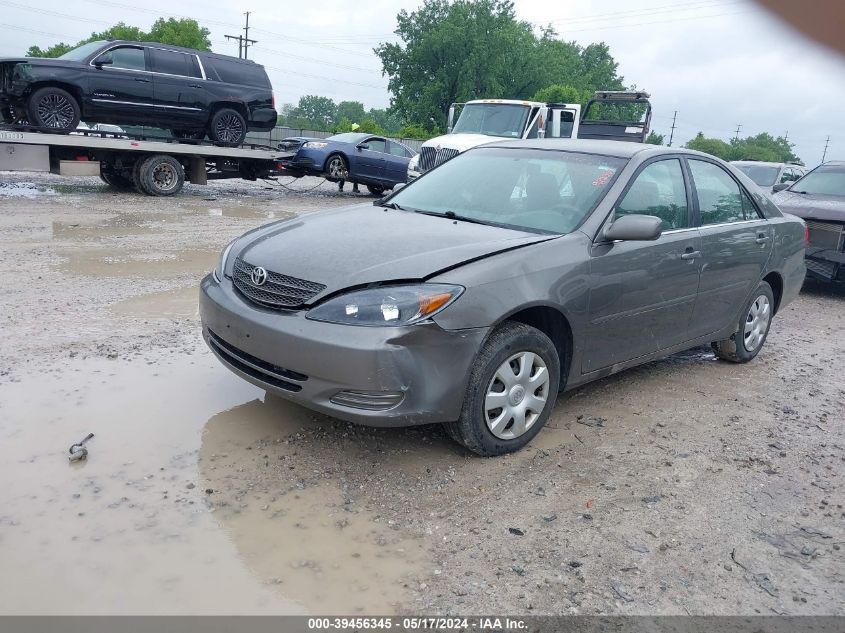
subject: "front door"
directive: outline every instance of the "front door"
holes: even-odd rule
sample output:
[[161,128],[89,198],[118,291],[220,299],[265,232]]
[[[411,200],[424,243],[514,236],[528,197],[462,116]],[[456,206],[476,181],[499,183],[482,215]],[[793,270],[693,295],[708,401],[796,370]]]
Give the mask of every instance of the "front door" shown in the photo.
[[698,159],[689,159],[688,162],[699,213],[701,228],[702,271],[698,298],[694,309],[690,330],[692,337],[702,336],[716,332],[735,322],[749,295],[760,279],[771,252],[774,232],[769,222],[760,215],[750,197],[727,171],[715,163]]
[[356,150],[355,161],[357,169],[355,175],[361,177],[363,180],[380,182],[385,179],[387,142],[385,139],[377,138],[371,138],[364,142],[368,147],[365,149],[359,146]]
[[[116,47],[104,52],[91,62],[89,90],[90,103],[85,114],[93,120],[110,121],[118,123],[140,122],[145,124],[154,114],[152,76],[148,69],[147,54],[143,47],[126,45]],[[112,62],[98,65],[99,60]]]
[[585,374],[671,347],[688,339],[688,326],[698,290],[701,241],[698,230],[692,227],[689,196],[680,160],[673,158],[649,163],[637,175],[614,209],[611,221],[625,214],[640,214],[656,216],[662,220],[663,234],[656,241],[598,242],[592,248],[590,263],[590,282],[588,335],[582,365]]

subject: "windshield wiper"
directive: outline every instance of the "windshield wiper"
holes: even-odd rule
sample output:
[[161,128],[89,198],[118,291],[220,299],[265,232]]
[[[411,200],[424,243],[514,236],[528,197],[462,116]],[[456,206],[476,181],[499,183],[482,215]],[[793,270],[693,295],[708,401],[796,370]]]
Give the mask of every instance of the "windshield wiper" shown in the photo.
[[461,221],[488,226],[495,226],[495,224],[478,219],[458,214],[451,210],[440,213],[428,211],[414,210],[417,213],[438,217],[442,217],[457,221]]
[[808,192],[806,191],[798,190],[794,190],[790,189],[789,191],[800,194],[808,195]]
[[393,210],[405,210],[404,208],[394,202],[381,202],[378,200],[374,201],[374,206],[384,207]]

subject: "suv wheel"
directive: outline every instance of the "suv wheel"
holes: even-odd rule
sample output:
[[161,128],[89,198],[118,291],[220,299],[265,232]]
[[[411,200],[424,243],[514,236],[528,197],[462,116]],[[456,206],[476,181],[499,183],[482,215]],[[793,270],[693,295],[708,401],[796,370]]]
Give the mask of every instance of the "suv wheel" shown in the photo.
[[223,108],[214,113],[209,124],[208,135],[211,140],[229,146],[236,146],[242,144],[245,138],[247,131],[247,124],[243,116],[236,110],[229,108]]
[[80,108],[75,98],[65,90],[55,87],[46,87],[35,91],[28,100],[27,107],[29,121],[32,125],[58,131],[72,131],[76,129],[80,121]]
[[471,370],[462,412],[458,421],[445,425],[451,437],[473,452],[483,456],[493,456],[517,451],[528,443],[544,426],[554,406],[558,390],[560,371],[560,359],[553,343],[543,332],[522,323],[506,322],[494,331],[484,343]]
[[142,160],[137,170],[136,185],[143,193],[154,196],[167,196],[176,194],[183,188],[185,178],[183,166],[174,158],[166,155],[154,155]]
[[735,333],[729,339],[713,342],[711,346],[718,357],[732,362],[743,363],[750,361],[759,353],[765,343],[770,327],[775,304],[772,290],[768,282],[762,281],[751,295],[751,299],[744,309]]

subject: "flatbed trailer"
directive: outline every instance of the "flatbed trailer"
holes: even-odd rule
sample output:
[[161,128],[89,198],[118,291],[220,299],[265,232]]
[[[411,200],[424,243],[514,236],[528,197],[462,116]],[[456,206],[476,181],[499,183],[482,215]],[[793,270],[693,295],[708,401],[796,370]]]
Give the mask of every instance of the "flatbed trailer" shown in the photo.
[[65,176],[99,176],[109,185],[118,189],[134,189],[151,196],[164,196],[177,194],[186,181],[203,186],[211,179],[236,178],[254,180],[280,174],[284,169],[280,161],[292,154],[267,146],[252,144],[229,147],[208,142],[173,138],[159,138],[79,130],[70,134],[49,133],[28,126],[0,125],[0,171],[22,171],[49,172]]

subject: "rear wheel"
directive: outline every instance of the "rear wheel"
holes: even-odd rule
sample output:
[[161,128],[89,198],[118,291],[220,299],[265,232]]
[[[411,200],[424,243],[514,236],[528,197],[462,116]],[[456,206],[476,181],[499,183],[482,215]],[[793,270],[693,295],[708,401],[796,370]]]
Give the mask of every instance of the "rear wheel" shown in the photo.
[[541,331],[522,323],[506,322],[490,335],[479,352],[471,371],[461,415],[457,421],[446,425],[449,435],[468,449],[482,456],[493,456],[517,451],[528,443],[544,426],[554,406],[559,384],[560,360],[553,342]]
[[767,338],[775,305],[772,289],[767,282],[762,281],[751,295],[751,299],[742,312],[742,316],[735,332],[729,338],[711,343],[714,351],[719,358],[738,363],[744,363],[753,359],[762,348]]
[[178,193],[183,187],[185,178],[183,166],[174,158],[166,155],[153,155],[143,160],[137,170],[136,183],[139,189],[144,193],[154,196],[169,196]]
[[385,187],[378,185],[367,185],[367,188],[370,193],[375,196],[380,197],[385,193]]
[[229,146],[236,146],[242,144],[245,138],[247,131],[247,123],[243,116],[236,110],[229,108],[223,108],[215,112],[209,123],[208,134],[209,138],[214,141]]
[[80,108],[75,98],[65,90],[55,87],[46,87],[36,90],[30,97],[27,104],[28,119],[31,125],[61,132],[70,132],[76,129],[80,121]]

